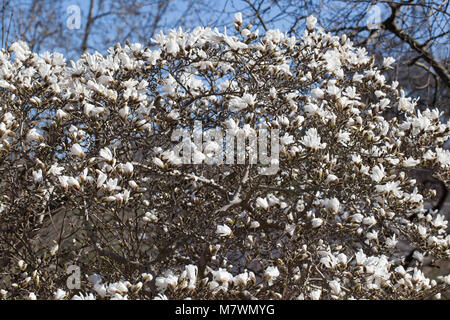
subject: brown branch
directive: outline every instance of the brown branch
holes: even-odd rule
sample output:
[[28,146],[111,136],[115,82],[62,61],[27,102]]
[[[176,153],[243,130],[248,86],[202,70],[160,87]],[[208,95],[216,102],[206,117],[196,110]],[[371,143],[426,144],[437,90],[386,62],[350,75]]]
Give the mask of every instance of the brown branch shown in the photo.
[[83,39],[81,46],[81,50],[83,53],[87,51],[88,47],[88,39],[90,32],[91,26],[94,19],[93,18],[93,13],[94,1],[92,0],[90,0],[90,6],[89,11],[88,18],[84,34]]
[[99,242],[95,233],[92,227],[89,223],[87,218],[89,215],[86,203],[84,200],[84,207],[86,219],[84,219],[84,223],[86,231],[89,237],[92,242],[93,247],[99,256],[107,257],[115,261],[137,270],[141,272],[149,272],[150,266],[145,265],[141,263],[132,261],[114,252],[104,249]]
[[253,1],[247,0],[246,1],[250,6],[255,13],[256,18],[260,21],[261,25],[266,32],[269,29],[266,26],[266,25],[260,14],[260,8],[256,8],[252,2]]
[[426,49],[414,38],[410,35],[395,22],[395,19],[398,15],[401,9],[401,5],[392,3],[390,3],[391,10],[391,14],[381,25],[383,29],[388,30],[404,42],[408,43],[411,48],[412,49],[419,53],[424,60],[431,65],[437,74],[446,86],[450,88],[450,74],[446,68],[437,60],[433,56],[430,52]]

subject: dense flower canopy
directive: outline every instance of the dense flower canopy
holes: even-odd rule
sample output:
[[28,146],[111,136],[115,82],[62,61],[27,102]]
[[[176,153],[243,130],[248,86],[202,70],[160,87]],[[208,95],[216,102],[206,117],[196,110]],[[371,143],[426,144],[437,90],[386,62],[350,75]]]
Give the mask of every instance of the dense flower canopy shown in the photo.
[[[0,53],[0,220],[0,262],[5,275],[0,276],[1,295],[6,298],[55,299],[182,299],[237,298],[278,299],[425,298],[449,289],[450,276],[431,280],[419,269],[424,258],[448,259],[450,252],[447,222],[439,212],[424,210],[424,202],[430,195],[408,174],[414,167],[434,169],[442,181],[449,181],[450,152],[442,147],[449,137],[450,126],[441,122],[438,110],[416,110],[416,101],[406,96],[396,82],[388,84],[382,72],[393,64],[393,58],[385,58],[381,66],[344,36],[337,37],[316,28],[316,18],[308,18],[307,29],[300,38],[288,37],[277,29],[259,35],[236,14],[233,32],[199,27],[187,33],[179,29],[155,36],[153,49],[137,44],[116,45],[105,55],[84,53],[80,59],[67,64],[61,53],[31,53],[25,42],[18,42]],[[260,165],[248,162],[235,164],[208,161],[222,149],[193,128],[199,123],[204,130],[218,129],[248,138],[254,130],[278,130],[280,139],[276,174],[263,174]],[[184,163],[174,150],[181,140],[173,140],[174,131],[182,128],[192,133],[180,143],[193,149],[193,160]],[[66,270],[70,264],[81,267],[81,288],[66,288]],[[401,240],[414,247],[413,259],[406,259],[396,244]]]

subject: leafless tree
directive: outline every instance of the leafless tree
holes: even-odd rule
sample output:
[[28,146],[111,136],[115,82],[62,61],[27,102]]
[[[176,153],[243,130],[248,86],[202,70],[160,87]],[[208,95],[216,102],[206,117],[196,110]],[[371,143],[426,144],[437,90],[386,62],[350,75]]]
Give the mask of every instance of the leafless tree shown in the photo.
[[81,8],[80,29],[69,29],[66,23],[69,16],[67,9],[73,3],[62,1],[40,0],[27,1],[23,0],[14,1],[2,0],[0,14],[2,22],[2,41],[3,47],[12,41],[21,40],[26,41],[34,51],[41,52],[47,50],[57,50],[74,59],[84,52],[90,50],[104,52],[115,43],[123,43],[127,40],[132,42],[149,43],[152,36],[162,27],[167,28],[183,26],[189,23],[190,12],[194,10],[195,1],[189,0],[170,1],[162,0],[155,1],[121,0],[116,1],[106,0],[92,0],[85,2],[86,6]]
[[[317,16],[322,27],[332,32],[340,34],[346,33],[357,43],[367,48],[370,52],[378,57],[390,55],[400,62],[391,74],[391,78],[398,80],[411,96],[421,96],[420,105],[431,105],[437,107],[446,112],[448,117],[450,103],[449,44],[449,0],[415,0],[403,1],[381,0],[320,1],[302,0],[298,1],[286,0],[233,0],[233,7],[241,9],[247,17],[251,18],[253,23],[266,30],[275,26],[294,34],[303,27],[307,16],[312,13]],[[371,15],[379,14],[379,19],[369,19]]]
[[[8,299],[59,299],[79,297],[151,299],[165,295],[170,298],[225,299],[335,299],[358,298],[381,299],[430,298],[449,289],[450,276],[432,281],[420,269],[425,258],[448,260],[450,239],[445,232],[448,223],[440,213],[423,208],[429,194],[419,192],[418,183],[404,172],[415,167],[434,169],[440,180],[449,183],[450,151],[441,148],[450,135],[450,127],[441,121],[438,110],[417,111],[416,102],[382,74],[392,65],[389,58],[379,65],[370,54],[352,44],[345,36],[339,37],[316,29],[316,18],[308,17],[307,30],[300,38],[290,37],[277,29],[260,36],[237,14],[234,24],[237,37],[209,28],[197,28],[188,33],[175,30],[155,36],[152,48],[137,44],[116,45],[105,55],[87,52],[71,64],[59,53],[33,53],[24,42],[17,42],[0,52],[0,225],[1,297]],[[244,162],[219,163],[221,142],[208,140],[212,127],[245,139],[257,130],[279,133],[278,157],[272,159],[278,170],[271,175],[264,174],[264,165],[250,163],[253,145],[243,146]],[[79,288],[66,288],[67,265],[78,265],[87,276]],[[397,246],[399,240],[409,241],[415,250],[406,258]],[[188,162],[180,161],[179,143],[193,151]],[[401,117],[386,121],[382,110],[397,109]],[[173,136],[182,127],[187,133],[181,142]],[[204,128],[197,143],[198,131],[192,130],[199,121]],[[232,157],[239,156],[233,142]]]
[[313,14],[317,16],[322,27],[337,34],[347,33],[358,45],[362,45],[378,58],[388,55],[392,56],[399,62],[389,75],[391,79],[398,80],[411,96],[421,97],[418,106],[433,106],[445,111],[448,118],[450,97],[449,54],[449,0],[412,0],[404,1],[382,0],[319,1],[307,0],[233,0],[215,2],[186,0],[130,1],[90,0],[82,10],[82,22],[80,30],[69,30],[65,25],[68,3],[45,0],[19,1],[2,0],[1,18],[2,22],[2,38],[3,44],[19,39],[26,40],[37,53],[43,50],[58,50],[73,58],[88,50],[106,51],[111,45],[128,40],[147,44],[151,44],[150,39],[158,30],[181,26],[189,28],[198,25],[222,26],[235,12],[240,11],[264,32],[272,27],[284,30],[293,35],[303,28],[307,16]]

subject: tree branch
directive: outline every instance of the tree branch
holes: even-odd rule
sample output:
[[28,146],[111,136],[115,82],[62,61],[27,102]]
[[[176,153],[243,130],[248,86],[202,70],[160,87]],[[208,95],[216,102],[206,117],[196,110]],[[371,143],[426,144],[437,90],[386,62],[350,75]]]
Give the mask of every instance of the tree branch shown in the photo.
[[408,43],[411,48],[420,54],[423,59],[432,66],[436,73],[444,83],[448,87],[450,88],[450,75],[447,69],[437,60],[433,56],[430,52],[426,49],[415,39],[411,36],[396,23],[395,20],[401,9],[401,5],[399,4],[390,3],[390,5],[392,12],[390,16],[381,24],[382,28],[391,32],[392,33],[404,42]]
[[83,39],[81,46],[81,51],[84,53],[88,48],[88,38],[90,33],[91,25],[94,19],[93,18],[93,13],[94,1],[92,0],[90,0],[90,6],[89,11],[88,18],[84,34]]

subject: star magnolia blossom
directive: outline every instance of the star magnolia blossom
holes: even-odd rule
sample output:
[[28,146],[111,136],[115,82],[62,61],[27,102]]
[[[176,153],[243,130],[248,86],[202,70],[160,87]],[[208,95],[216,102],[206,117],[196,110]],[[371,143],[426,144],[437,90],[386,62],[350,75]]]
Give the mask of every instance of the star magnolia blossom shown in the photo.
[[[8,299],[62,299],[86,300],[101,299],[366,299],[426,299],[448,290],[448,275],[432,280],[421,270],[424,260],[449,260],[450,237],[445,233],[448,223],[442,213],[424,208],[431,194],[413,174],[417,171],[447,183],[450,178],[450,151],[444,148],[450,132],[439,110],[416,110],[417,100],[407,96],[397,82],[389,82],[383,72],[393,66],[394,59],[385,57],[380,67],[364,48],[355,47],[346,35],[334,36],[316,28],[317,18],[307,17],[305,34],[298,38],[274,29],[261,35],[236,14],[232,30],[198,27],[187,33],[180,29],[154,35],[152,48],[137,44],[117,44],[105,54],[85,53],[76,61],[67,62],[59,53],[34,54],[23,41],[0,51],[0,173],[0,225],[2,229],[0,260],[4,279],[14,279],[14,283],[1,282],[0,297]],[[69,289],[66,282],[70,266],[80,266],[80,289]],[[260,131],[271,132],[266,144],[258,140],[256,164],[248,160],[255,148],[251,143],[252,136]],[[415,252],[402,252],[400,243],[407,243]],[[222,145],[233,145],[232,152],[223,152]],[[209,161],[216,155],[222,156],[224,161]],[[269,163],[278,170],[266,170]],[[393,119],[384,118],[387,110]]]

